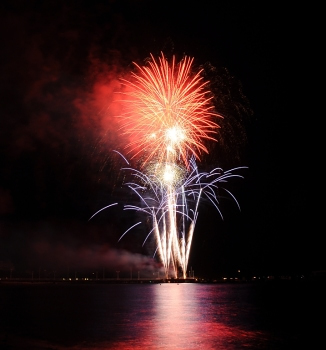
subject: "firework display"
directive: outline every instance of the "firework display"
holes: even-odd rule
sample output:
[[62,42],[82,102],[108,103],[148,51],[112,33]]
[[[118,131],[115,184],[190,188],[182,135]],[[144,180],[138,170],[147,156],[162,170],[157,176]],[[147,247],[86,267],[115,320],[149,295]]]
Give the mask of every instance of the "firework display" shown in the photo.
[[[223,117],[215,111],[207,81],[203,81],[202,70],[193,75],[192,68],[193,58],[185,57],[178,64],[173,56],[171,62],[162,54],[156,61],[153,55],[146,65],[142,66],[135,63],[136,72],[132,72],[130,79],[121,81],[125,87],[123,103],[126,107],[121,118],[121,134],[129,140],[125,150],[131,161],[134,157],[139,160],[139,169],[130,166],[129,161],[120,153],[127,165],[123,170],[130,172],[134,180],[125,184],[139,197],[140,206],[125,204],[124,209],[140,212],[151,219],[151,228],[143,244],[151,237],[155,236],[156,248],[154,255],[158,257],[164,268],[165,278],[187,278],[188,262],[201,199],[205,197],[213,204],[219,213],[223,217],[219,207],[219,192],[224,191],[240,206],[231,192],[222,186],[230,177],[243,177],[236,173],[241,167],[225,171],[220,168],[215,168],[209,172],[200,172],[197,165],[203,153],[209,153],[205,143],[210,140],[215,140],[218,127],[217,119]],[[142,222],[138,222],[130,227],[120,238],[121,239],[131,230]]]

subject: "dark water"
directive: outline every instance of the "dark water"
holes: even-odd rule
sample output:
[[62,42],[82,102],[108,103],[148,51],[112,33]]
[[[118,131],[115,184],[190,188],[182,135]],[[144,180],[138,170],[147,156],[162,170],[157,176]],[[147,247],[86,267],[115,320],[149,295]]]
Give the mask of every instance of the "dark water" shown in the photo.
[[83,285],[64,283],[50,284],[0,284],[0,349],[143,349],[218,349],[222,350],[247,349],[319,349],[318,343],[325,335],[325,287],[318,283],[284,282],[264,282],[260,283],[226,284],[173,283],[159,284],[91,284]]

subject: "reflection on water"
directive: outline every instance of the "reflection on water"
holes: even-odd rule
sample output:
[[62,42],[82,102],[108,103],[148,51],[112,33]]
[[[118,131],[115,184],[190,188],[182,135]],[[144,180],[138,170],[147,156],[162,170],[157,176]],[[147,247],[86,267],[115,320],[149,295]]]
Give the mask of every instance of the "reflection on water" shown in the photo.
[[225,284],[166,283],[162,284],[139,284],[51,285],[34,284],[26,285],[0,285],[0,349],[46,349],[50,350],[79,349],[142,349],[209,349],[232,350],[242,349],[267,350],[293,349],[301,345],[307,326],[312,324],[313,320],[305,318],[308,310],[303,298],[306,290],[299,287],[245,284],[223,285]]
[[164,284],[153,286],[150,292],[154,307],[153,314],[129,327],[143,329],[141,337],[127,341],[117,341],[113,348],[126,349],[226,349],[237,349],[244,348],[259,349],[268,348],[268,336],[262,331],[249,329],[254,327],[253,320],[249,318],[253,308],[246,299],[246,291],[237,286],[223,286],[187,284]]

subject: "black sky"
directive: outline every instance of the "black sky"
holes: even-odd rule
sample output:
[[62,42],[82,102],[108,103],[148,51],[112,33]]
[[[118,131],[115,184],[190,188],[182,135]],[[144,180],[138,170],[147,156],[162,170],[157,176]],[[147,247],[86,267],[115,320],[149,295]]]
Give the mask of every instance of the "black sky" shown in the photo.
[[192,4],[187,1],[37,1],[27,1],[2,1],[0,5],[0,228],[0,261],[4,270],[12,265],[17,274],[40,270],[94,270],[104,269],[115,276],[115,270],[146,269],[153,262],[141,246],[144,232],[138,232],[117,243],[119,237],[134,218],[122,213],[121,207],[103,212],[93,220],[87,221],[96,211],[116,200],[120,202],[131,200],[130,194],[121,188],[122,177],[119,160],[111,150],[122,148],[123,142],[118,135],[114,116],[120,107],[114,104],[114,92],[119,86],[118,78],[132,70],[132,62],[143,63],[150,53],[194,57],[196,66],[209,67],[217,104],[226,114],[220,132],[220,141],[206,160],[205,167],[221,166],[226,169],[238,166],[248,166],[244,180],[229,184],[241,207],[241,212],[231,203],[222,201],[221,208],[225,217],[223,222],[214,209],[206,206],[201,207],[189,264],[201,276],[235,275],[239,268],[246,275],[302,275],[326,267],[317,223],[319,202],[313,200],[320,187],[318,183],[310,184],[309,174],[313,168],[309,149],[312,142],[303,105],[307,96],[302,92],[311,62],[304,56],[310,45],[303,22],[304,9],[293,9],[256,2],[244,3],[205,0]]

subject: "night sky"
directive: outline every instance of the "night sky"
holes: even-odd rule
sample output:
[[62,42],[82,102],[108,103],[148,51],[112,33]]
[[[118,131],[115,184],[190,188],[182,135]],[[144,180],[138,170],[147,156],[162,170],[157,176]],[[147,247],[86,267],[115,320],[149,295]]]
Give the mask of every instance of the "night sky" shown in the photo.
[[[128,234],[118,243],[119,236],[139,217],[132,213],[123,211],[123,203],[135,200],[123,185],[122,161],[113,150],[124,151],[125,140],[119,135],[116,116],[120,112],[115,93],[120,85],[120,79],[133,69],[132,61],[142,65],[150,55],[159,56],[161,51],[169,57],[175,55],[179,60],[185,55],[194,57],[194,68],[204,67],[214,91],[216,108],[224,114],[216,145],[210,145],[210,154],[204,157],[200,165],[205,171],[220,165],[224,170],[240,166],[247,166],[243,179],[231,181],[228,187],[240,203],[241,211],[228,199],[221,198],[222,220],[217,211],[206,203],[201,204],[189,264],[197,275],[205,277],[238,276],[254,276],[309,275],[312,271],[326,268],[318,221],[320,202],[315,199],[322,186],[312,174],[315,168],[311,153],[313,138],[309,130],[311,120],[302,107],[306,100],[306,78],[315,69],[312,57],[305,58],[311,44],[303,22],[304,9],[288,9],[264,3],[234,4],[222,1],[200,1],[195,4],[188,1],[36,1],[2,1],[0,5],[0,220],[0,275],[7,276],[10,269],[13,275],[48,274],[55,271],[59,274],[105,273],[105,277],[114,277],[117,269],[127,276],[134,270],[150,273],[158,268],[147,248],[142,246],[148,227],[144,218],[144,226]],[[96,211],[116,201],[122,204],[104,211],[88,221]]]

